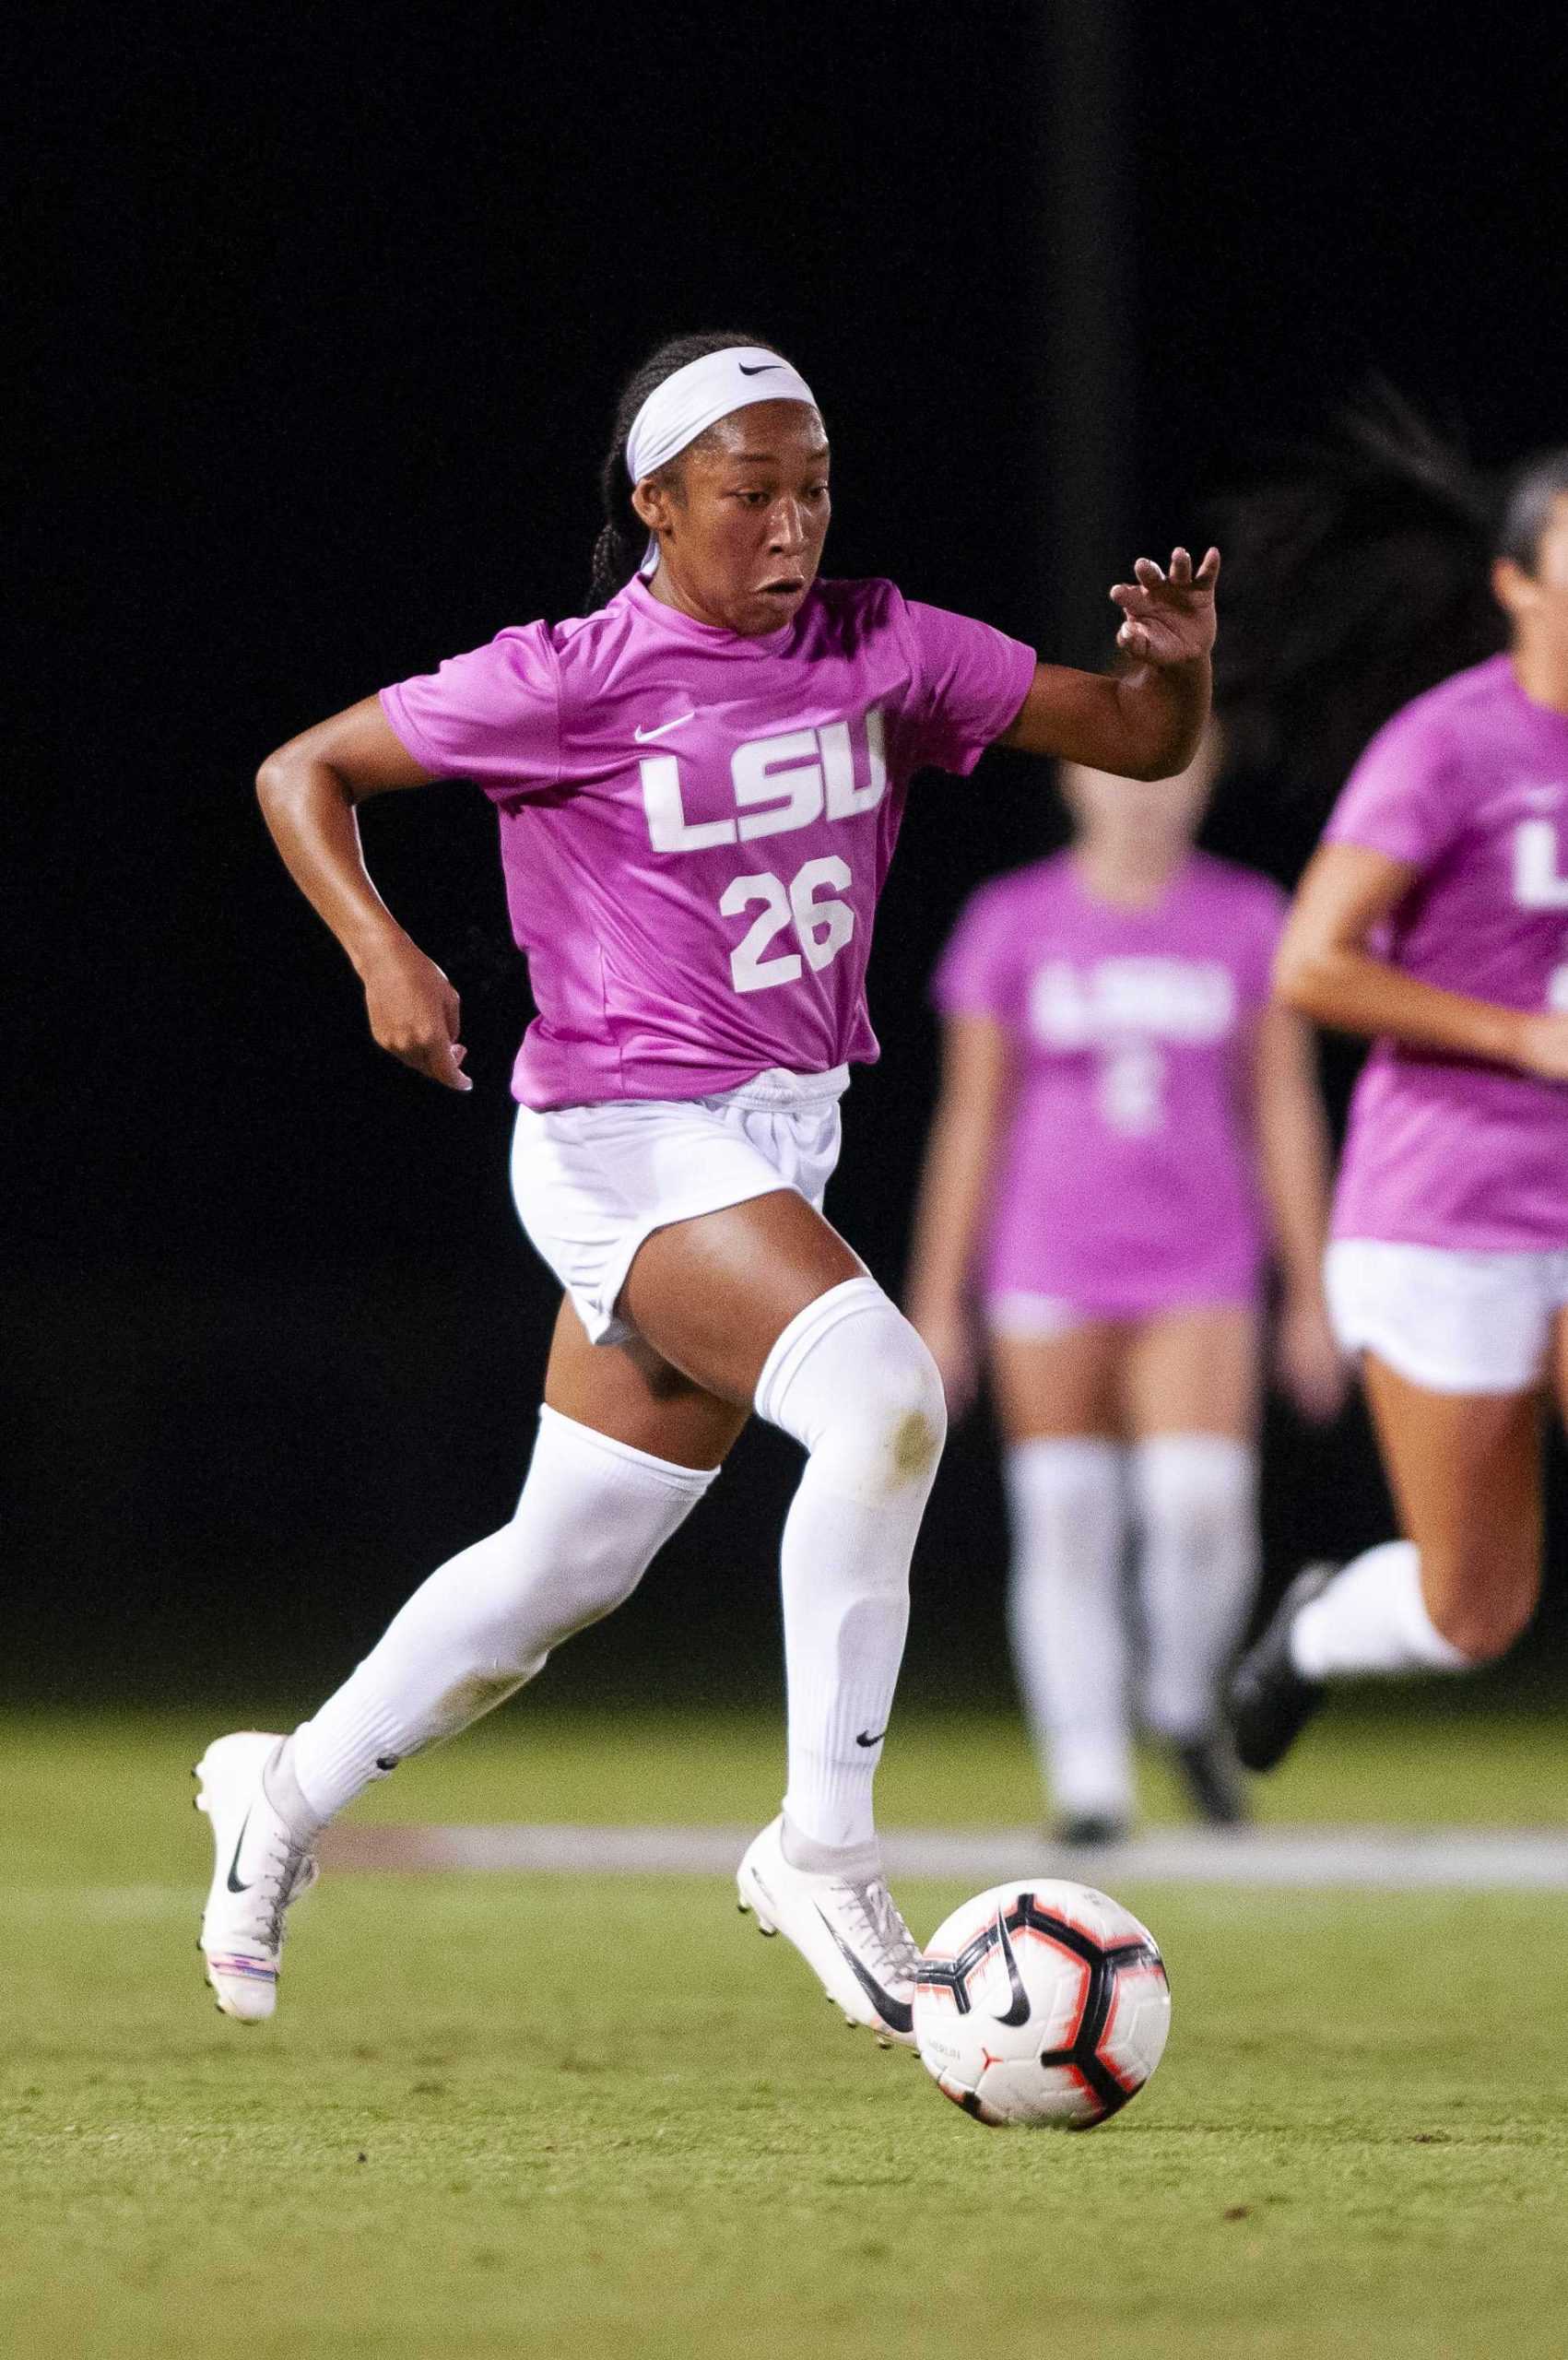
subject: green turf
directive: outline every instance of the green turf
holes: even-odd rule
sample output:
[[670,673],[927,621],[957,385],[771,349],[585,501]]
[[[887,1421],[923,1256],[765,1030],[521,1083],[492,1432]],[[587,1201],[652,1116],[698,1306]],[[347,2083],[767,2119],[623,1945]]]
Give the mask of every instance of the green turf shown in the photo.
[[[204,1826],[182,1808],[187,1729],[126,1721],[0,1728],[9,1794],[0,1914],[6,1998],[0,2228],[0,2349],[22,2355],[575,2354],[970,2357],[977,2349],[1149,2360],[1562,2354],[1568,2307],[1568,2022],[1561,2001],[1568,1905],[1560,1896],[1370,1897],[1126,1889],[1164,1942],[1175,1990],[1172,2044],[1156,2083],[1122,2118],[1086,2138],[986,2132],[944,2103],[914,2061],[845,2031],[783,1943],[760,1943],[710,1881],[340,1877],[300,1911],[279,2023],[246,2033],[211,2012],[192,1946]],[[541,1714],[433,1757],[374,1799],[411,1815],[757,1816],[778,1786],[773,1732],[554,1723]],[[1027,1779],[1001,1727],[912,1729],[897,1815],[996,1820],[1028,1809]],[[1536,1732],[1474,1724],[1461,1777],[1434,1752],[1420,1792],[1454,1812],[1446,1778],[1550,1817],[1525,1765],[1550,1769]],[[919,1931],[961,1896],[957,1886],[910,1886],[902,1895]],[[1391,1816],[1376,1746],[1353,1776],[1368,1816]]]

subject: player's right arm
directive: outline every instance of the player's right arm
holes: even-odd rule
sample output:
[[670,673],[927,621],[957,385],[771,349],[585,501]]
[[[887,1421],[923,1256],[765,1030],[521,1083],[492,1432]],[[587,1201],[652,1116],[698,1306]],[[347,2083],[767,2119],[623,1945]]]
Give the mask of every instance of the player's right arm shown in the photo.
[[968,1406],[975,1389],[978,1367],[969,1293],[981,1221],[993,1177],[1011,1091],[1011,1052],[1006,1030],[994,1017],[957,1013],[944,1020],[942,1087],[927,1148],[916,1210],[909,1290],[909,1316],[937,1362],[951,1410],[958,1415]]
[[363,985],[371,1030],[378,1044],[416,1070],[456,1092],[472,1088],[463,1070],[459,997],[442,970],[424,954],[400,926],[376,890],[365,865],[356,813],[358,803],[378,794],[429,785],[434,774],[414,761],[394,732],[373,695],[317,724],[269,754],[257,773],[257,794],[267,825],[292,878],[341,945]]
[[1319,1024],[1353,1034],[1390,1036],[1411,1046],[1513,1065],[1543,1080],[1568,1080],[1568,1015],[1522,1010],[1428,984],[1368,951],[1367,942],[1375,926],[1396,908],[1420,875],[1418,867],[1354,843],[1336,842],[1322,845],[1303,877],[1275,961],[1274,981],[1277,997]]

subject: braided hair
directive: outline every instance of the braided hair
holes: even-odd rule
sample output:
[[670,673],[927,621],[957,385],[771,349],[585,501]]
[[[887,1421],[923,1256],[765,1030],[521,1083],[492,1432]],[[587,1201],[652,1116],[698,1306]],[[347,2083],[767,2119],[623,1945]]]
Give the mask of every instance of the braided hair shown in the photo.
[[701,332],[669,338],[650,354],[626,382],[618,403],[610,444],[599,476],[605,520],[594,547],[588,610],[602,607],[637,573],[647,543],[647,531],[629,504],[633,488],[624,455],[627,439],[637,412],[660,384],[690,362],[735,347],[754,346],[766,341],[742,333]]
[[1275,476],[1219,502],[1216,535],[1224,549],[1221,628],[1216,652],[1215,704],[1226,729],[1228,768],[1284,771],[1318,797],[1335,793],[1366,742],[1393,713],[1443,678],[1497,652],[1506,642],[1506,624],[1490,592],[1490,559],[1504,543],[1499,516],[1515,518],[1515,536],[1533,566],[1539,538],[1517,492],[1503,503],[1457,443],[1380,380],[1339,415],[1329,436],[1317,445],[1292,449]]

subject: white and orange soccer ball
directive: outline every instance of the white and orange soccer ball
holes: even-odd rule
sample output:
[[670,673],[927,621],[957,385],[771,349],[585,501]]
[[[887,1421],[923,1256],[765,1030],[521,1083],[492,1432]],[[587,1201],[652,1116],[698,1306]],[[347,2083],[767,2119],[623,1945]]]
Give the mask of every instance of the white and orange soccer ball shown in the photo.
[[962,1904],[938,1929],[922,1957],[914,2008],[914,2028],[921,2058],[945,2094],[980,2121],[996,2126],[1092,2127],[1125,2106],[1154,2072],[1166,2045],[1170,2018],[1170,1988],[1160,1951],[1149,1930],[1114,1900],[1092,1887],[1041,1877],[998,1885]]

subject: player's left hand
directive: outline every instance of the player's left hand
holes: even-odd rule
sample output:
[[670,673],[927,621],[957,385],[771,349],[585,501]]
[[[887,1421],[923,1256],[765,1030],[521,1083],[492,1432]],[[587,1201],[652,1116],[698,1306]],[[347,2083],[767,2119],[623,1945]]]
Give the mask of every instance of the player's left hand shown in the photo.
[[1168,572],[1150,559],[1139,558],[1134,564],[1135,582],[1115,584],[1108,594],[1123,611],[1124,620],[1117,633],[1117,647],[1138,659],[1161,667],[1185,664],[1206,656],[1213,646],[1216,632],[1215,587],[1220,566],[1220,551],[1211,546],[1195,573],[1189,551],[1180,546],[1173,551]]
[[1313,1422],[1326,1423],[1335,1417],[1343,1406],[1349,1387],[1349,1374],[1345,1358],[1335,1337],[1321,1292],[1315,1289],[1288,1292],[1280,1309],[1275,1340],[1275,1361],[1280,1386],[1298,1411]]

